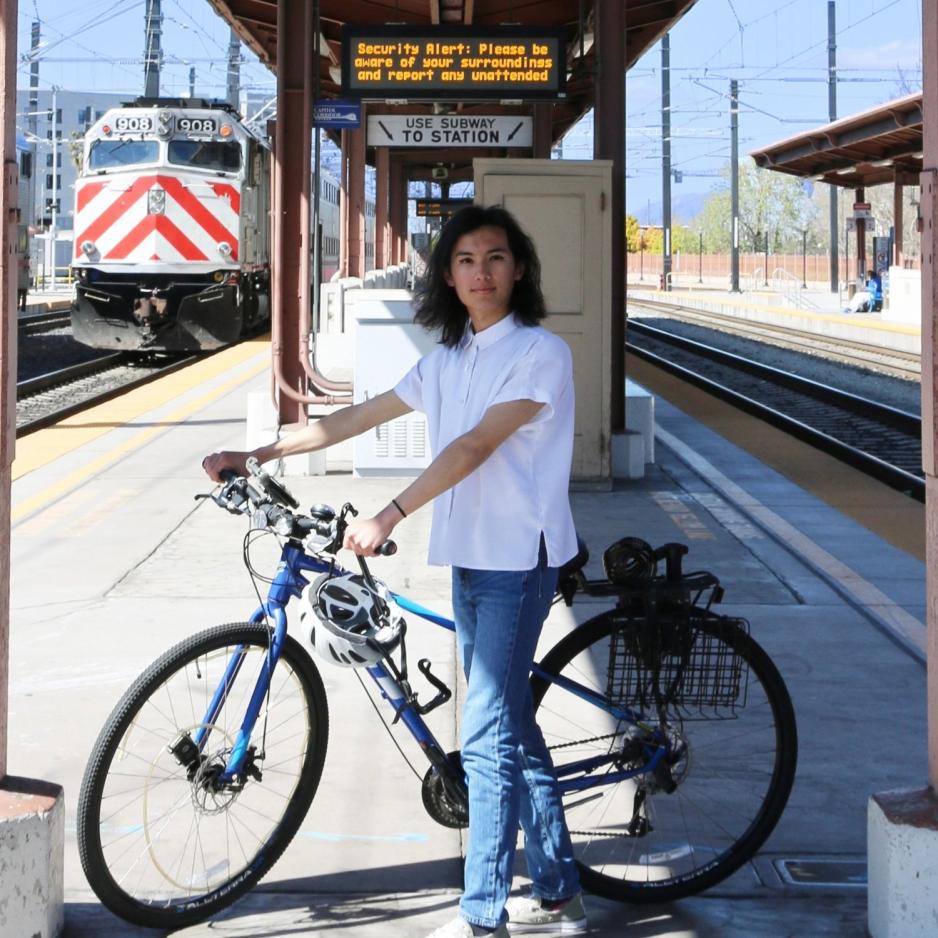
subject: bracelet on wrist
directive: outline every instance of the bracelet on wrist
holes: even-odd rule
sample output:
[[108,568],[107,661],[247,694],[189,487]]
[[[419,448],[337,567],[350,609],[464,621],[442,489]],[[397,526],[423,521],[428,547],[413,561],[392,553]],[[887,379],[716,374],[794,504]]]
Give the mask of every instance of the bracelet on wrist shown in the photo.
[[391,498],[391,502],[396,508],[400,513],[403,518],[407,518],[407,514],[395,498]]

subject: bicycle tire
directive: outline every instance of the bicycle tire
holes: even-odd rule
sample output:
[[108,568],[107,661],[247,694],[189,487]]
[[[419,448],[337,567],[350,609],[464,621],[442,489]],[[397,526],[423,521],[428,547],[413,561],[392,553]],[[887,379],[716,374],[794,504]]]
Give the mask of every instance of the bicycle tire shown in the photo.
[[[328,711],[322,680],[309,655],[294,638],[287,636],[254,732],[258,755],[254,761],[262,779],[246,776],[241,790],[206,788],[205,774],[224,760],[239,727],[269,645],[269,630],[262,624],[231,623],[210,628],[177,644],[146,669],[127,690],[107,720],[95,744],[82,781],[77,812],[77,837],[81,864],[89,884],[105,906],[125,920],[148,927],[173,929],[197,922],[221,910],[253,887],[278,859],[304,820],[320,779],[328,741]],[[230,683],[225,704],[213,722],[203,754],[208,759],[189,771],[169,748],[201,725],[213,690],[219,686],[224,667],[238,648],[244,649],[240,667]]]
[[[743,659],[749,668],[747,700],[734,719],[689,721],[670,714],[687,749],[686,759],[676,767],[677,788],[671,795],[658,786],[650,772],[631,780],[564,794],[564,808],[584,889],[606,898],[626,902],[665,902],[699,893],[731,875],[757,852],[776,826],[792,789],[797,761],[797,729],[790,697],[780,674],[768,655],[745,631],[716,616],[704,617],[693,625]],[[556,765],[568,756],[573,761],[613,751],[625,743],[628,728],[605,711],[578,698],[542,677],[532,675],[531,688],[538,721]],[[606,696],[606,664],[612,631],[638,628],[639,624],[610,609],[581,625],[559,642],[540,663],[549,675],[564,674]],[[649,829],[630,834],[626,826],[635,816],[635,800],[640,784],[646,788],[642,813]],[[750,742],[766,746],[765,751],[748,749]]]

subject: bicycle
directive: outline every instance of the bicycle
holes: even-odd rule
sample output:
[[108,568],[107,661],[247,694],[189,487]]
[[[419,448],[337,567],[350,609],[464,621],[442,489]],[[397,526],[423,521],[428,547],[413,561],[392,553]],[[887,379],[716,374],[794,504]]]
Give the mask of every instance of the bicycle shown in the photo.
[[[781,817],[794,780],[798,737],[791,700],[778,670],[741,620],[714,612],[724,590],[710,572],[683,573],[684,544],[667,544],[658,549],[628,537],[606,549],[604,580],[585,579],[586,547],[560,571],[557,600],[571,605],[578,593],[609,598],[615,605],[574,628],[531,670],[531,686],[538,720],[553,756],[584,888],[609,899],[658,903],[691,895],[722,881],[755,854]],[[328,708],[321,678],[309,651],[287,631],[286,608],[310,586],[308,573],[325,578],[348,574],[335,561],[353,507],[314,506],[304,515],[290,492],[252,463],[247,478],[229,476],[210,498],[231,512],[253,517],[243,550],[249,571],[252,538],[272,532],[282,539],[280,565],[251,621],[217,626],[183,640],[147,668],[122,696],[97,739],[83,779],[78,806],[78,846],[86,878],[104,905],[130,923],[176,929],[212,915],[248,891],[272,867],[301,825],[316,792],[328,742]],[[362,580],[380,601],[382,623],[396,634],[365,667],[393,716],[407,728],[431,762],[422,781],[423,806],[438,823],[457,828],[468,824],[468,800],[458,752],[445,752],[421,718],[452,696],[425,658],[417,666],[436,694],[421,704],[408,678],[405,613],[453,630],[453,623],[374,580],[365,558],[358,558]]]

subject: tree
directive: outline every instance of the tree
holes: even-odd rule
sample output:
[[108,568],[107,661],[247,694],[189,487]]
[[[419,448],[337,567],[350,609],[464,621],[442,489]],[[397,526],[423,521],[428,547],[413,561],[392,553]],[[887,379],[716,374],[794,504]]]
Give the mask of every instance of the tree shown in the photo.
[[[760,168],[751,163],[743,163],[739,173],[739,236],[741,248],[745,250],[761,249],[764,243],[765,232],[769,231],[770,247],[773,251],[800,250],[803,231],[810,228],[819,211],[811,196],[811,184],[792,176]],[[729,170],[728,166],[724,171],[725,181],[719,182],[693,222],[693,227],[702,230],[706,252],[725,252],[731,249],[731,198]]]
[[642,247],[642,232],[637,218],[631,214],[627,214],[625,224],[627,249],[628,253],[638,253]]

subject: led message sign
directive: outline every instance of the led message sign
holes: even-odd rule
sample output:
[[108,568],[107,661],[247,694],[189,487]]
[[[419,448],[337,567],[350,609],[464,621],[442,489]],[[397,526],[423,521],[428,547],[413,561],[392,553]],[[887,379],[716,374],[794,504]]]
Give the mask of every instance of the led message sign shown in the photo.
[[421,27],[345,25],[342,32],[342,91],[345,96],[378,99],[529,99],[562,97],[565,89],[565,34],[563,28],[452,26]]
[[463,199],[416,199],[416,217],[438,217],[447,218],[462,208],[472,204],[473,200],[469,198]]

